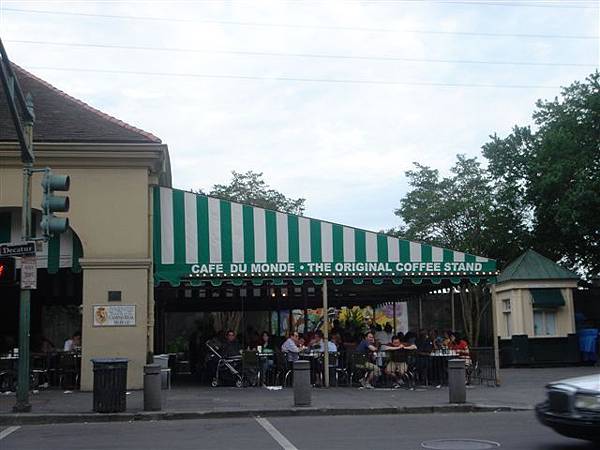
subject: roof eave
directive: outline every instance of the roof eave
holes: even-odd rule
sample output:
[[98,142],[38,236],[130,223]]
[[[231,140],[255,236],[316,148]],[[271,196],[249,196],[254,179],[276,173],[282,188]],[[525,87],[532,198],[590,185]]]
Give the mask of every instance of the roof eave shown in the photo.
[[[124,143],[50,142],[39,142],[34,144],[34,148],[36,159],[36,165],[42,165],[70,167],[145,167],[157,174],[163,174],[162,178],[170,183],[171,179],[168,146],[161,143]],[[0,159],[2,166],[21,167],[20,150],[16,142],[5,142],[0,142]]]

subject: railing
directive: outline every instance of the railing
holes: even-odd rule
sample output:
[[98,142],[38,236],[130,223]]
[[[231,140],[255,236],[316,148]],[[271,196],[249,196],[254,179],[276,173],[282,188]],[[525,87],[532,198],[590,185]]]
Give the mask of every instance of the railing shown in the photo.
[[494,347],[470,347],[471,366],[468,370],[468,374],[472,383],[486,384],[496,386],[497,384],[497,370],[495,362]]

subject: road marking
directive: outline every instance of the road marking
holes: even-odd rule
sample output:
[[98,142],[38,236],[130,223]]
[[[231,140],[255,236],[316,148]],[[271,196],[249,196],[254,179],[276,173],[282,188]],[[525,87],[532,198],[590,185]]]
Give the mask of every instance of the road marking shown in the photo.
[[259,417],[255,417],[255,420],[270,434],[273,439],[279,443],[284,450],[299,450],[294,445],[273,426],[267,419]]
[[9,427],[2,431],[0,431],[0,440],[4,439],[5,438],[12,433],[16,431],[21,427],[19,426],[11,426],[13,427]]

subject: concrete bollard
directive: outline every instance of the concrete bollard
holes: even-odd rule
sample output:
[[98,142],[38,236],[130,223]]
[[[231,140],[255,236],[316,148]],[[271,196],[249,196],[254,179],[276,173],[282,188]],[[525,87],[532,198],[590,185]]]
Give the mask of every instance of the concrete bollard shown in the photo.
[[448,361],[448,376],[449,398],[449,403],[466,403],[465,366],[465,359],[452,359]]
[[144,365],[144,411],[160,411],[162,407],[161,378],[161,366],[157,364]]
[[310,406],[311,402],[310,366],[310,362],[305,360],[301,360],[293,362],[293,379],[294,401],[294,406]]

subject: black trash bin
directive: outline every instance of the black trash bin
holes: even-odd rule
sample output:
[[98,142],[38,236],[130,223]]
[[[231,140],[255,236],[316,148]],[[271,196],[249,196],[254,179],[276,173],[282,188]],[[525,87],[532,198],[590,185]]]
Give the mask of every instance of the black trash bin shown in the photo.
[[93,364],[93,412],[107,413],[124,412],[126,409],[126,394],[127,372],[128,359],[124,358],[96,358],[91,360]]

